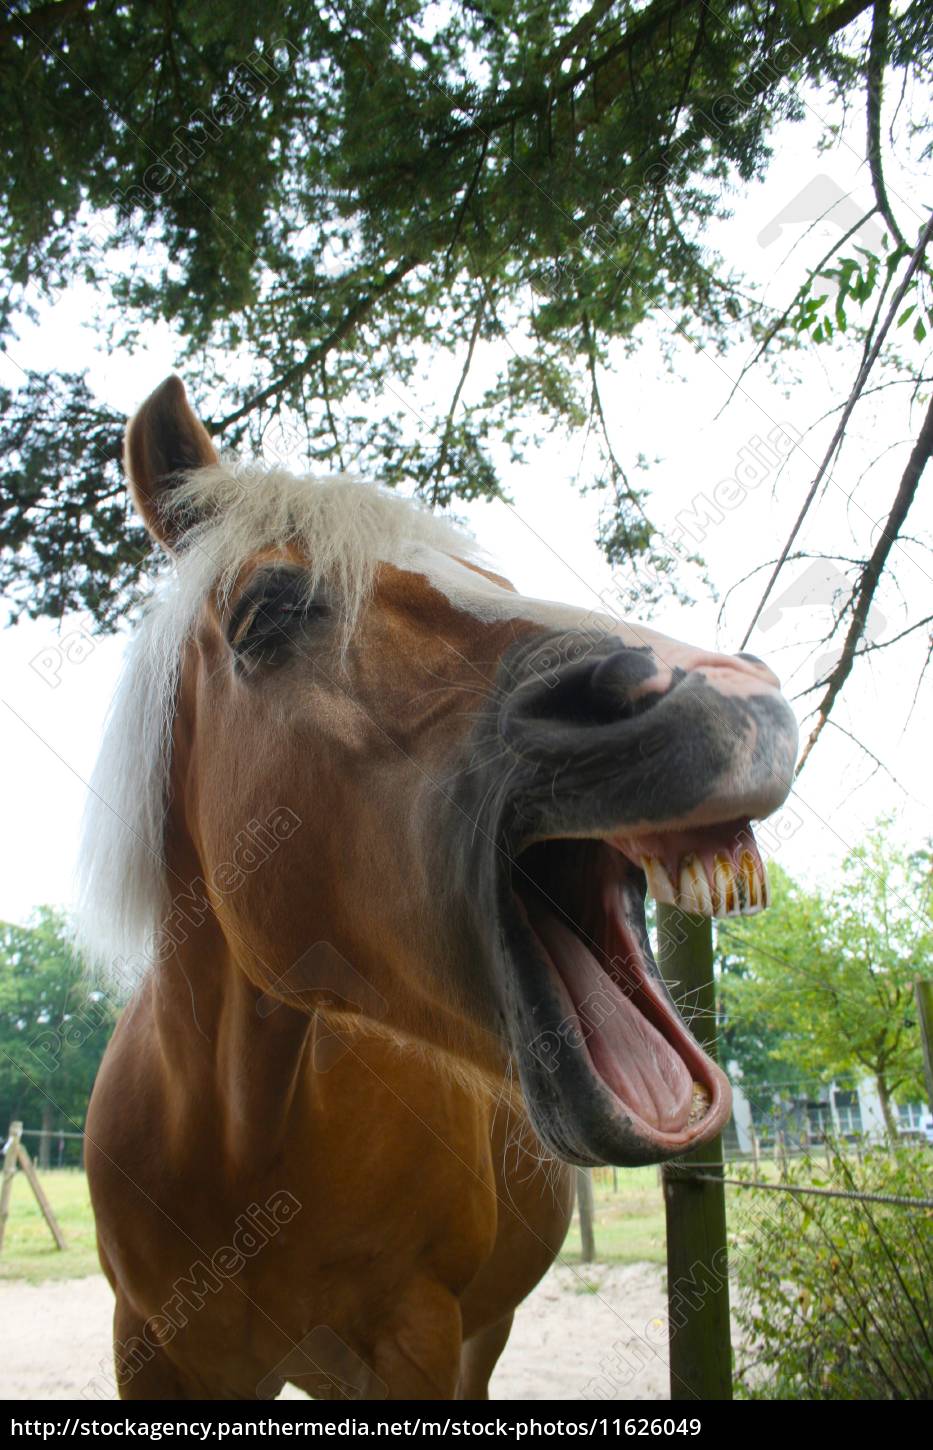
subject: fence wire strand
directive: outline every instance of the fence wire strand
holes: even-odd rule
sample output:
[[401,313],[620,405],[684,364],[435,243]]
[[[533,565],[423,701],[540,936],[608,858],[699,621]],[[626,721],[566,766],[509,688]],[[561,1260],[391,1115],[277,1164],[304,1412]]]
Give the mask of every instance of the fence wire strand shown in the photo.
[[761,1180],[738,1179],[720,1174],[699,1173],[693,1171],[694,1166],[704,1168],[716,1168],[720,1166],[714,1162],[695,1165],[685,1165],[681,1168],[675,1164],[668,1164],[666,1170],[676,1175],[679,1181],[688,1180],[726,1184],[733,1186],[789,1193],[793,1195],[810,1195],[838,1199],[843,1199],[927,1210],[933,1209],[933,1198],[869,1192],[855,1192],[847,1190],[783,1183],[771,1183]]

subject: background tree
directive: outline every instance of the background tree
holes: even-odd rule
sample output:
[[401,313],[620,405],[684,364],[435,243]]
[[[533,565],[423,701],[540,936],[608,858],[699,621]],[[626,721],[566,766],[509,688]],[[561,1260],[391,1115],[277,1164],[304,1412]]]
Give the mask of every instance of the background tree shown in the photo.
[[[714,967],[717,984],[717,1012],[720,1024],[720,1059],[724,1065],[735,1064],[743,1092],[752,1103],[755,1118],[766,1117],[774,1106],[775,1088],[780,1087],[789,1097],[799,1097],[807,1088],[806,1078],[787,1040],[794,1032],[760,1013],[734,1011],[737,994],[732,990],[736,984],[755,975],[756,960],[753,937],[749,942],[729,924],[717,923],[714,935]],[[778,898],[784,900],[788,889],[779,866],[770,866],[769,878]]]
[[[145,322],[168,321],[185,341],[178,364],[201,383],[200,410],[227,447],[251,442],[274,454],[277,428],[300,432],[313,464],[356,467],[417,492],[437,506],[502,493],[496,442],[517,457],[547,429],[586,430],[598,451],[584,486],[603,491],[601,545],[643,602],[680,585],[683,561],[668,552],[650,520],[650,498],[614,448],[603,399],[612,361],[652,329],[670,350],[682,337],[716,351],[751,335],[760,353],[853,330],[871,348],[894,337],[907,376],[921,378],[931,290],[923,215],[897,215],[883,170],[892,144],[881,117],[886,89],[920,94],[900,130],[906,155],[928,161],[933,17],[927,0],[720,0],[599,0],[570,12],[562,0],[472,0],[441,7],[419,0],[311,6],[297,0],[259,0],[247,7],[150,5],[141,0],[10,0],[0,26],[0,132],[7,164],[0,188],[0,245],[6,276],[0,326],[80,280],[97,290],[100,325],[112,348],[133,347]],[[88,608],[106,627],[128,603],[145,557],[140,533],[121,535],[124,499],[117,461],[122,420],[77,379],[46,372],[3,394],[4,509],[0,583],[31,614]],[[802,88],[818,86],[839,115],[860,106],[883,246],[871,255],[844,235],[777,318],[703,243],[707,225],[728,213],[730,189],[762,177],[776,126],[806,114]],[[851,633],[821,703],[827,714],[852,665],[887,553],[902,529],[933,441],[933,417],[871,557],[847,562],[852,593],[838,604],[838,627]],[[434,388],[417,414],[401,402],[445,351],[457,358],[457,380],[439,406]],[[481,358],[482,387],[464,391]]]
[[52,1139],[55,1129],[71,1130],[82,1125],[97,1068],[116,1019],[115,1009],[100,992],[89,990],[83,965],[71,946],[68,922],[59,911],[43,906],[28,927],[0,923],[0,1109],[4,1125],[15,1118],[43,1129],[39,1150],[39,1166],[48,1166]]
[[898,851],[882,822],[867,841],[847,855],[838,881],[826,892],[806,890],[778,868],[772,868],[776,909],[754,920],[719,925],[718,934],[728,953],[720,981],[724,1014],[733,1031],[755,1042],[760,1033],[773,1061],[788,1065],[804,1079],[828,1081],[844,1074],[869,1075],[875,1082],[889,1137],[898,1137],[893,1102],[897,1094],[922,1097],[922,1059],[913,990],[915,976],[929,972],[933,954],[933,930],[930,926],[931,880],[927,862]]

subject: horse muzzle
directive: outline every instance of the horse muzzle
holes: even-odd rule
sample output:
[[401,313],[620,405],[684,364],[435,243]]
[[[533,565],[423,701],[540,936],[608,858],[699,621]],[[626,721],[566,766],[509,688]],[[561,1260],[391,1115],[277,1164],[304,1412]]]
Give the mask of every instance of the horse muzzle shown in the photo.
[[493,812],[498,969],[504,1015],[530,1116],[541,1139],[563,1159],[583,1164],[657,1162],[696,1147],[721,1131],[731,1111],[728,1079],[693,1038],[654,962],[645,924],[645,894],[703,915],[749,914],[769,904],[767,878],[749,822],[775,811],[790,791],[797,744],[797,723],[770,670],[754,658],[703,653],[646,631],[637,644],[611,633],[594,643],[571,636],[525,641],[501,661],[496,702],[484,727],[497,734],[499,751],[484,783],[487,813]]

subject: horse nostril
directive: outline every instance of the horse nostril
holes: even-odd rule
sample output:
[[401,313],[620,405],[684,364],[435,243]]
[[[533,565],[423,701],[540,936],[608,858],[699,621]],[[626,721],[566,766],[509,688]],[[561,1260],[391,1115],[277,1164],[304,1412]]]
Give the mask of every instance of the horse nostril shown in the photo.
[[528,662],[526,678],[513,695],[511,714],[517,719],[580,726],[608,725],[637,716],[656,702],[659,692],[670,685],[670,677],[659,678],[658,663],[651,652],[620,646],[606,651],[581,650],[573,660],[555,660],[554,653],[541,651]]
[[593,669],[589,683],[589,694],[594,723],[608,723],[612,720],[630,718],[652,707],[671,685],[669,672],[659,672],[658,661],[651,653],[630,649],[620,649],[602,659]]

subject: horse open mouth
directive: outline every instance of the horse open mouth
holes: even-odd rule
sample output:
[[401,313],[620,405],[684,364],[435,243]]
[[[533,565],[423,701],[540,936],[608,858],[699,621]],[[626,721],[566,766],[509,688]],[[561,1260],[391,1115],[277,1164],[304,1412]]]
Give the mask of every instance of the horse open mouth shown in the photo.
[[575,1161],[632,1163],[661,1160],[698,1145],[718,1133],[730,1115],[731,1095],[726,1077],[691,1035],[660,975],[649,945],[645,916],[645,888],[658,900],[702,916],[749,914],[769,904],[767,878],[748,821],[678,831],[538,840],[513,858],[510,886],[517,928],[512,934],[512,955],[519,979],[515,992],[523,1042],[518,1054],[530,1112],[539,1133],[558,1153]]

